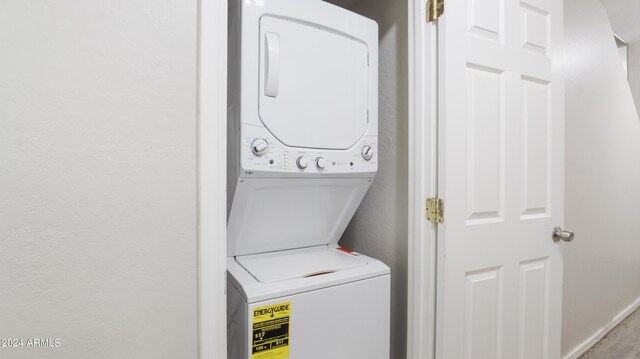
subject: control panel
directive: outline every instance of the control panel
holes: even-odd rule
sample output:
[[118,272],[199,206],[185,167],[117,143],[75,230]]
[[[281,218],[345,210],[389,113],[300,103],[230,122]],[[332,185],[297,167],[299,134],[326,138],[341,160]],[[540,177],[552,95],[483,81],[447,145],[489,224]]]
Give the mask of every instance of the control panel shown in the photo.
[[338,174],[361,173],[371,173],[377,170],[377,136],[365,136],[354,146],[345,150],[296,148],[288,147],[279,142],[267,129],[244,125],[240,151],[241,171],[248,175],[254,172],[263,172],[307,174]]

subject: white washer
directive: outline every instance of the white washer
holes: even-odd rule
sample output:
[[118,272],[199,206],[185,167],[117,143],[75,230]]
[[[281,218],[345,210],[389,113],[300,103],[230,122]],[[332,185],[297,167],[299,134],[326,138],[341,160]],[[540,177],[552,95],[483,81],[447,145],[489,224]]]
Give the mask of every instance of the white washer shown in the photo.
[[[390,283],[389,268],[379,261],[356,253],[344,253],[334,245],[330,245],[230,258],[228,262],[228,350],[230,359],[246,358],[349,359],[389,359],[389,287]],[[262,322],[254,320],[256,311],[262,308],[277,308],[283,304],[289,305],[286,321],[266,333],[264,340],[260,340]],[[264,351],[265,357],[259,356],[263,344],[273,346]],[[289,347],[278,346],[279,342]]]
[[389,359],[390,270],[378,260],[341,248],[337,244],[377,172],[377,54],[378,32],[374,21],[319,0],[229,0],[229,80],[228,257],[228,359],[321,359]]

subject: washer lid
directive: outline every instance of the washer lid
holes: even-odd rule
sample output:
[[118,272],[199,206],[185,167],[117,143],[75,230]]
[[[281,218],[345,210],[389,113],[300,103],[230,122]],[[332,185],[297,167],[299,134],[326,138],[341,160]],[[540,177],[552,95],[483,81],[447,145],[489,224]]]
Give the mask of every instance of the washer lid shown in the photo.
[[240,178],[237,183],[227,226],[227,256],[248,255],[330,244],[338,242],[370,185],[371,180],[367,178]]
[[270,283],[294,279],[318,276],[332,273],[369,264],[366,258],[342,249],[342,247],[334,248],[327,246],[315,247],[235,257],[236,261],[259,282]]
[[294,147],[343,150],[352,147],[367,132],[370,83],[369,49],[362,40],[323,25],[295,20],[290,18],[278,18],[266,15],[260,19],[260,54],[259,59],[260,83],[259,116],[266,128],[283,144]]

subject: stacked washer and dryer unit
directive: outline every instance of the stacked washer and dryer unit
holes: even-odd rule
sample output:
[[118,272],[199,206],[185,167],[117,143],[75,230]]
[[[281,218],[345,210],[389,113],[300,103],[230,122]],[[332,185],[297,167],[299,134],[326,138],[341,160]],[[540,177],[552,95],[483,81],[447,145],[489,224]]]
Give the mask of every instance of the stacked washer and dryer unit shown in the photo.
[[378,160],[377,91],[378,29],[374,21],[319,0],[229,0],[229,75],[228,260],[228,359],[389,359],[390,270],[382,262],[339,246],[338,242],[375,176]]

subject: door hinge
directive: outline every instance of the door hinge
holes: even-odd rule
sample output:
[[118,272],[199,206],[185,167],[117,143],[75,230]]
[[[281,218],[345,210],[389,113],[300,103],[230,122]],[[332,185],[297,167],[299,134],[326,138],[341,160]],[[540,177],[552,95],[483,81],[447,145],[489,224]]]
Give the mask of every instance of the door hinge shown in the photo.
[[444,223],[444,211],[445,209],[444,200],[436,197],[434,198],[428,198],[426,202],[426,212],[427,220],[435,224]]
[[432,22],[437,19],[443,14],[444,10],[444,0],[428,0],[427,3],[427,22]]

